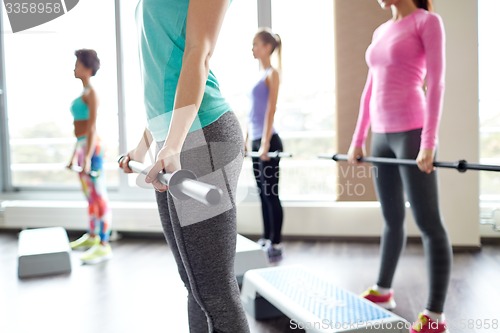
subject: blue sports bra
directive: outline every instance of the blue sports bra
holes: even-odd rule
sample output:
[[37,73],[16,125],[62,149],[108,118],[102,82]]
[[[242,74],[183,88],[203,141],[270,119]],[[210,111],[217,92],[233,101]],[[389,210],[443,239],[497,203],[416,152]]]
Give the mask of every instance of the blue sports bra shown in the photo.
[[89,118],[89,109],[87,105],[84,101],[83,99],[83,95],[75,99],[72,104],[70,109],[72,114],[75,121],[84,120],[88,120]]

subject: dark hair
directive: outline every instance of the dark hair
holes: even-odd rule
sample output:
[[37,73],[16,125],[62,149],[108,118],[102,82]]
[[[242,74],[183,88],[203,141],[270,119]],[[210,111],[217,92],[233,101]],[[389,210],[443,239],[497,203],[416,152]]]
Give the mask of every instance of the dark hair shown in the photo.
[[432,0],[413,0],[415,4],[417,7],[428,11],[433,11]]
[[255,36],[260,38],[263,43],[266,44],[271,44],[272,48],[271,50],[271,54],[273,54],[275,50],[276,52],[277,50],[278,62],[278,66],[280,70],[281,68],[281,58],[282,44],[280,36],[278,34],[274,33],[268,28],[261,28],[256,34]]
[[80,49],[75,51],[75,55],[80,62],[87,68],[91,69],[92,71],[92,77],[96,74],[100,67],[100,61],[95,50],[89,49]]

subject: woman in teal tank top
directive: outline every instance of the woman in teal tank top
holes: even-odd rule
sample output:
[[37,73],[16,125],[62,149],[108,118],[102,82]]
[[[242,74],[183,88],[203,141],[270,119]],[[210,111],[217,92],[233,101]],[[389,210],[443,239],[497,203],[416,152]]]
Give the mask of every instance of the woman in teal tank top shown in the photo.
[[[154,185],[160,217],[165,236],[175,258],[180,276],[188,292],[187,306],[190,333],[222,332],[233,333],[249,333],[249,328],[241,302],[234,267],[236,239],[236,214],[235,193],[244,155],[244,141],[240,126],[230,107],[221,95],[216,77],[210,70],[209,63],[230,0],[141,0],[137,8],[136,17],[139,30],[141,60],[144,88],[145,105],[148,127],[136,148],[130,151],[120,164],[126,173],[130,173],[127,163],[131,160],[143,162],[147,151],[154,140],[157,148],[156,159],[145,181]],[[207,207],[192,199],[181,201],[173,197],[157,179],[159,171],[173,172],[181,168],[193,171],[204,182],[215,185],[223,190],[222,202],[218,206]],[[165,321],[177,319],[173,316]]]
[[109,207],[103,169],[103,150],[96,132],[96,123],[98,100],[95,92],[90,83],[90,78],[96,74],[100,66],[100,62],[95,50],[82,49],[75,52],[77,58],[74,72],[75,78],[81,79],[84,89],[82,95],[76,98],[73,102],[70,109],[74,119],[74,133],[77,140],[68,168],[76,165],[81,168],[79,176],[83,192],[88,202],[88,215],[89,225],[88,232],[70,244],[73,250],[88,250],[80,257],[83,263],[91,264],[100,262],[111,258],[112,254],[111,248],[108,243],[111,227],[111,212]]

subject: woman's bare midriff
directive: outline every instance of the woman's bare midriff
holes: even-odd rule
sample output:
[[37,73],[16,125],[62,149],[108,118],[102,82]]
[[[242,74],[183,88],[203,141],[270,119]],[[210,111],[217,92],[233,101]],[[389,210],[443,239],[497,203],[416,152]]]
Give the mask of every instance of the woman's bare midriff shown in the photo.
[[74,121],[74,131],[75,137],[80,137],[85,136],[87,135],[88,125],[88,120],[77,120],[79,121]]

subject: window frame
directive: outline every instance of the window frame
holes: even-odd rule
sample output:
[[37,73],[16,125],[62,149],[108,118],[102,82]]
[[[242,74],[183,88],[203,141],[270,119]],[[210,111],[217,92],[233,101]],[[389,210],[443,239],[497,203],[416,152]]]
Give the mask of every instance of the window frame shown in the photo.
[[[9,192],[13,190],[12,188],[10,166],[10,151],[8,143],[9,139],[9,130],[7,124],[7,119],[6,98],[5,72],[4,65],[5,67],[4,56],[4,41],[3,37],[3,32],[0,36],[0,157],[2,162],[0,164],[0,192]],[[0,6],[0,18],[3,17],[3,6]]]

